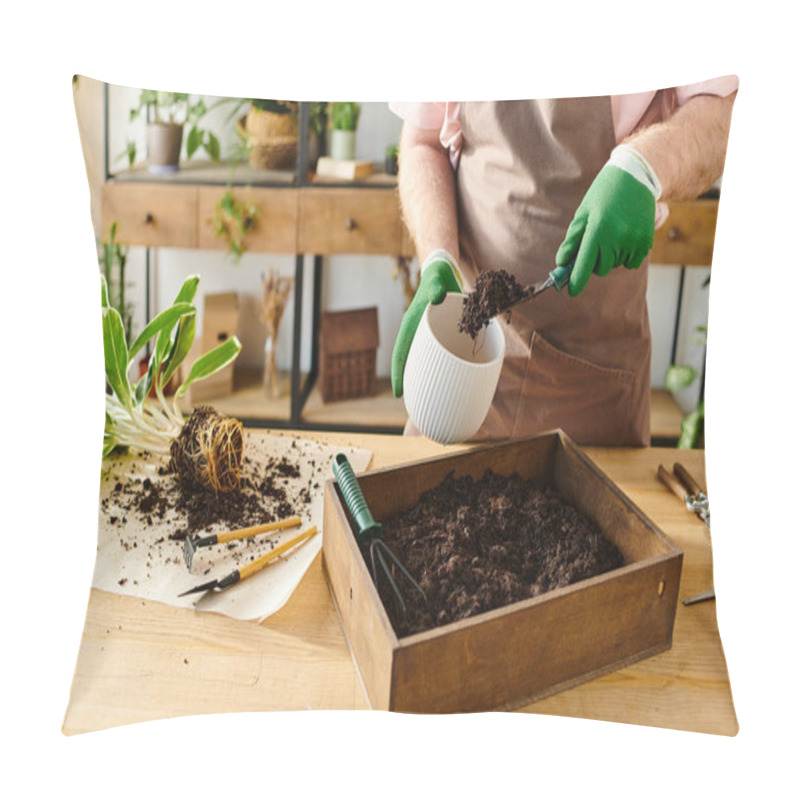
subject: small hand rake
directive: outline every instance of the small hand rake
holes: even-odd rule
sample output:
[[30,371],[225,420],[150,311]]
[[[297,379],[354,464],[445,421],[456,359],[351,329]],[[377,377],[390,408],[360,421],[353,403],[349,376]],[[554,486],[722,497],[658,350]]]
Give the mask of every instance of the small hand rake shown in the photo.
[[197,550],[201,548],[253,537],[260,534],[297,526],[301,525],[301,519],[297,515],[285,519],[273,522],[201,537],[194,537],[188,534],[184,542],[183,554],[186,565],[191,570],[194,555]]
[[382,539],[383,525],[375,521],[364,497],[361,488],[350,464],[345,455],[340,453],[335,456],[333,463],[333,471],[338,483],[348,510],[356,526],[356,542],[363,547],[368,547],[373,581],[379,587],[379,566],[386,578],[403,616],[407,614],[406,602],[395,578],[395,570],[403,576],[415,592],[419,594],[427,606],[427,596],[406,568],[398,559]]

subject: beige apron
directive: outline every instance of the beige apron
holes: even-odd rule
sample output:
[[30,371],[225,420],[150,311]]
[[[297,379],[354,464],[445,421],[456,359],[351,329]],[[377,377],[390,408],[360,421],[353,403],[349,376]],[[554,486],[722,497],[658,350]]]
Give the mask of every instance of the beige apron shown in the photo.
[[[636,271],[619,267],[603,278],[592,276],[585,290],[576,297],[551,289],[514,310],[510,323],[502,322],[506,336],[506,358],[492,407],[476,439],[483,440],[521,437],[560,427],[582,445],[645,445],[649,443],[650,336],[646,302],[647,262]],[[456,175],[459,218],[460,263],[469,290],[479,271],[502,268],[514,274],[523,285],[540,282],[555,265],[555,256],[577,207],[616,143],[609,97],[550,100],[461,103],[463,146]]]

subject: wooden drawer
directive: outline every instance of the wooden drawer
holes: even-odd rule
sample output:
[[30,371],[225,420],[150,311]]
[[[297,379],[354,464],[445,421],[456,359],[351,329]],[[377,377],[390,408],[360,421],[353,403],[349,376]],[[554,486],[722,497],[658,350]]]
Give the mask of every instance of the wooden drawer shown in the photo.
[[[253,226],[246,236],[245,241],[246,250],[252,252],[266,252],[278,254],[293,254],[297,252],[298,190],[288,188],[259,188],[241,187],[233,190],[234,198],[247,204],[254,203],[258,208],[258,215]],[[214,227],[215,206],[226,191],[224,187],[201,187],[198,196],[198,248],[212,250],[224,250],[229,247],[225,239],[216,235]]]
[[104,237],[113,222],[117,221],[117,238],[119,242],[137,246],[160,247],[180,247],[191,248],[197,246],[197,188],[192,186],[156,185],[145,183],[107,183],[103,185],[102,202],[102,228]]
[[669,215],[664,225],[656,231],[654,243],[649,262],[656,265],[711,266],[718,208],[718,200],[697,200],[690,202],[669,204]]
[[322,189],[304,189],[300,197],[299,228],[299,251],[321,255],[341,253],[399,255],[401,251],[401,228],[400,215],[396,192],[388,189],[373,189],[326,188]]

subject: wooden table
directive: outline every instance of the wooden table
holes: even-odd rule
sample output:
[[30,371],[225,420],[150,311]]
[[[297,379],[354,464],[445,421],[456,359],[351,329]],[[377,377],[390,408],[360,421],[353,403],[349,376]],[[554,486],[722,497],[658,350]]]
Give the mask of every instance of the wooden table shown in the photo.
[[[287,605],[260,625],[92,589],[63,732],[71,735],[142,721],[205,713],[309,709],[349,710],[369,707],[326,584],[318,555]],[[724,654],[717,627],[715,601],[678,607],[671,650],[521,709],[526,712],[612,721],[734,736],[738,730]],[[706,526],[655,478],[659,462],[671,467],[678,458],[701,483],[705,483],[704,452],[661,449],[586,449],[587,453],[685,553],[679,598],[692,596],[713,586],[711,540]],[[307,438],[364,448],[373,452],[372,468],[386,467],[459,450],[464,446],[442,447],[424,439],[360,434],[304,433]]]

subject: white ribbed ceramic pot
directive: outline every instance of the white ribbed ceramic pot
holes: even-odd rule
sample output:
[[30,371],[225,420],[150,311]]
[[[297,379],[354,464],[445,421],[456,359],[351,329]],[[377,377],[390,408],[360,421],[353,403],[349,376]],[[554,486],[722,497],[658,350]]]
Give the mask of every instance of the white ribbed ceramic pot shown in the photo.
[[465,441],[478,431],[490,408],[502,367],[505,350],[505,340],[499,323],[494,319],[475,341],[468,334],[457,330],[463,307],[463,294],[451,293],[438,305],[431,304],[426,308],[410,347],[403,378],[403,390],[406,409],[411,420],[423,435],[439,443],[447,444]]

